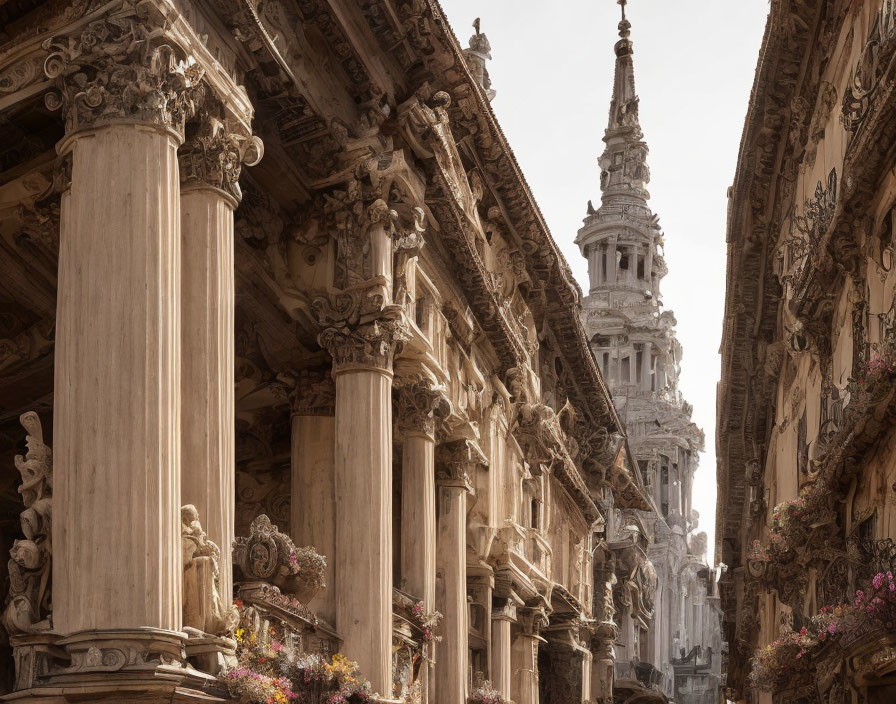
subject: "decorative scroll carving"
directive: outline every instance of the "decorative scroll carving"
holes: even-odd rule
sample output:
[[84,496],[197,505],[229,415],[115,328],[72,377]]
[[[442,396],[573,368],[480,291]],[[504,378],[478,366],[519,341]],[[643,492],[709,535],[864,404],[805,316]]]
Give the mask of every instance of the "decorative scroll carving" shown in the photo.
[[881,83],[893,48],[893,42],[896,37],[896,4],[887,0],[882,5],[875,18],[868,38],[844,92],[842,107],[842,118],[844,126],[848,132],[854,133],[858,131],[868,114],[873,103],[874,94]]
[[238,182],[242,165],[253,166],[260,162],[264,152],[263,144],[259,137],[242,134],[237,129],[229,129],[225,123],[212,117],[205,117],[198,133],[187,140],[178,151],[181,181],[186,186],[197,184],[208,186],[224,191],[235,199],[238,203],[241,199],[242,193]]
[[183,596],[183,622],[185,626],[195,628],[205,633],[218,635],[222,634],[235,624],[236,613],[226,608],[220,590],[220,567],[221,553],[219,547],[209,539],[201,525],[196,507],[188,504],[181,508],[181,541],[184,571]]
[[322,575],[325,567],[325,559],[310,548],[297,549],[290,537],[279,530],[266,515],[260,515],[251,523],[249,537],[237,537],[233,543],[233,560],[246,580],[268,582],[286,594],[293,595],[306,604],[315,593],[325,586]]
[[28,451],[25,457],[15,456],[15,465],[23,480],[18,489],[26,509],[20,516],[24,540],[16,540],[10,552],[11,558],[8,563],[10,587],[2,617],[2,624],[10,635],[32,633],[50,629],[51,597],[51,558],[52,450],[44,443],[41,423],[37,413],[27,412],[20,417],[20,422],[27,432]]
[[127,1],[121,11],[78,28],[73,34],[55,36],[45,41],[43,48],[50,53],[44,64],[44,72],[55,84],[55,91],[47,94],[45,101],[50,110],[63,109],[67,133],[109,122],[143,122],[170,128],[182,134],[184,121],[194,113],[203,71],[199,66],[185,61],[181,50],[165,40],[168,21],[156,7],[149,3]]
[[424,433],[431,437],[435,437],[436,423],[450,414],[450,404],[445,395],[444,388],[434,385],[427,379],[422,379],[404,385],[399,389],[398,398],[396,420],[399,429],[405,433]]

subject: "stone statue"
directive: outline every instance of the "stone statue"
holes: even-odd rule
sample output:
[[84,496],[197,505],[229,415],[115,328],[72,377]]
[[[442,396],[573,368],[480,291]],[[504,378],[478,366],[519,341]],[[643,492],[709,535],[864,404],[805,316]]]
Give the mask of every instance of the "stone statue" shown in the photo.
[[20,516],[24,540],[16,540],[11,550],[8,564],[10,587],[2,617],[3,626],[11,636],[49,630],[51,606],[51,511],[52,489],[52,450],[44,443],[41,423],[37,413],[27,412],[20,417],[20,423],[28,431],[27,440],[28,451],[25,457],[15,456],[15,465],[22,477],[22,483],[18,489],[26,509]]
[[219,547],[209,539],[200,522],[197,509],[192,505],[186,505],[181,508],[182,531],[181,538],[184,572],[183,595],[183,626],[194,628],[208,634],[219,635],[226,632],[234,619],[224,603],[220,590],[219,572],[221,555]]

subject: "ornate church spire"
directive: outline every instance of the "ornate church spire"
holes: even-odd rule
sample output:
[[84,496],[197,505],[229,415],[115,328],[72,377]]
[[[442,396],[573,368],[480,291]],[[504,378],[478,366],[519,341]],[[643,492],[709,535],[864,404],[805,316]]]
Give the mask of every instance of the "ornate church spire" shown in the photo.
[[625,14],[626,0],[617,0],[622,9],[622,18],[618,26],[620,39],[615,45],[614,50],[617,57],[615,71],[614,87],[609,119],[608,133],[619,130],[637,133],[637,140],[641,138],[640,126],[638,120],[638,99],[635,88],[634,73],[632,58],[633,50],[633,43],[629,40],[631,25]]
[[630,39],[631,24],[625,14],[627,0],[617,0],[622,8],[622,18],[618,25],[620,38],[613,48],[616,56],[614,83],[607,129],[603,138],[607,146],[600,160],[603,209],[612,204],[629,203],[646,204],[649,194],[645,187],[649,180],[649,170],[646,162],[648,150],[643,138],[638,112],[639,101],[635,87],[633,60],[633,45]]

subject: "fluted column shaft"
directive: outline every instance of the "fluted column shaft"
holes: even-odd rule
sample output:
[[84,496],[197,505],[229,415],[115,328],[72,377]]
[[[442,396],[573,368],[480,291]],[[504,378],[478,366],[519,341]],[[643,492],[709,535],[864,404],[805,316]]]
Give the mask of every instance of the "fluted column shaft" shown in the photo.
[[71,191],[62,201],[55,363],[54,440],[55,467],[53,592],[55,630],[63,634],[90,629],[153,627],[174,631],[181,628],[180,479],[180,214],[177,154],[179,139],[173,131],[147,125],[115,124],[78,132],[59,147],[72,155]]
[[467,643],[468,627],[468,614],[466,590],[466,520],[468,487],[462,483],[446,482],[440,484],[438,491],[440,507],[437,536],[437,571],[439,582],[439,610],[443,613],[442,639],[437,648],[437,658],[435,696],[437,704],[461,704],[466,701],[468,647]]
[[181,289],[182,297],[182,449],[182,502],[196,506],[208,536],[223,550],[220,568],[220,592],[226,608],[232,601],[232,561],[229,557],[234,535],[235,486],[234,343],[234,261],[233,256],[234,200],[219,190],[198,184],[184,187],[181,197],[182,271]]
[[336,625],[344,641],[344,652],[359,664],[371,683],[374,690],[384,696],[391,696],[392,588],[392,471],[391,372],[349,367],[338,371],[335,378],[336,399],[335,414],[335,469],[337,512],[343,519],[336,522],[335,579],[337,590]]
[[336,486],[334,474],[335,456],[335,390],[329,367],[299,375],[293,401],[291,448],[291,534],[297,545],[312,546],[328,559],[325,575],[326,588],[313,599],[310,605],[315,614],[332,624],[336,623],[336,596],[338,592],[335,577],[336,535]]
[[429,612],[435,609],[436,539],[436,499],[434,457],[435,443],[432,437],[424,433],[406,434],[402,458],[402,536],[401,573],[406,582],[406,591],[423,601],[425,609]]
[[516,606],[508,599],[504,605],[500,608],[495,607],[492,612],[491,665],[491,681],[493,686],[506,700],[510,700],[512,696],[512,682],[511,649],[512,645],[511,636],[511,629],[516,620]]

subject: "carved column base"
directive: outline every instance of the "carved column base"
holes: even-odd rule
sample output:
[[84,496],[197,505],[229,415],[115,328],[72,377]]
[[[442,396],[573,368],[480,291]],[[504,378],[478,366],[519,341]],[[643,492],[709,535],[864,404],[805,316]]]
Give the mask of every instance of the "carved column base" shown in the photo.
[[15,682],[14,687],[16,691],[28,689],[48,677],[54,664],[67,663],[69,657],[64,650],[56,644],[62,636],[51,633],[11,636],[10,643],[12,647],[15,667]]
[[[186,640],[183,633],[150,628],[78,632],[62,639],[59,635],[29,636],[30,644],[20,643],[25,658],[25,648],[30,648],[37,666],[27,688],[2,697],[0,701],[33,701],[57,704],[92,701],[120,701],[153,703],[192,702],[225,702],[229,700],[212,675],[203,673],[186,665],[185,641],[192,657],[205,657],[216,661],[234,652],[232,641],[211,637]],[[43,644],[36,641],[41,638],[46,639]],[[217,655],[209,656],[214,649]]]

